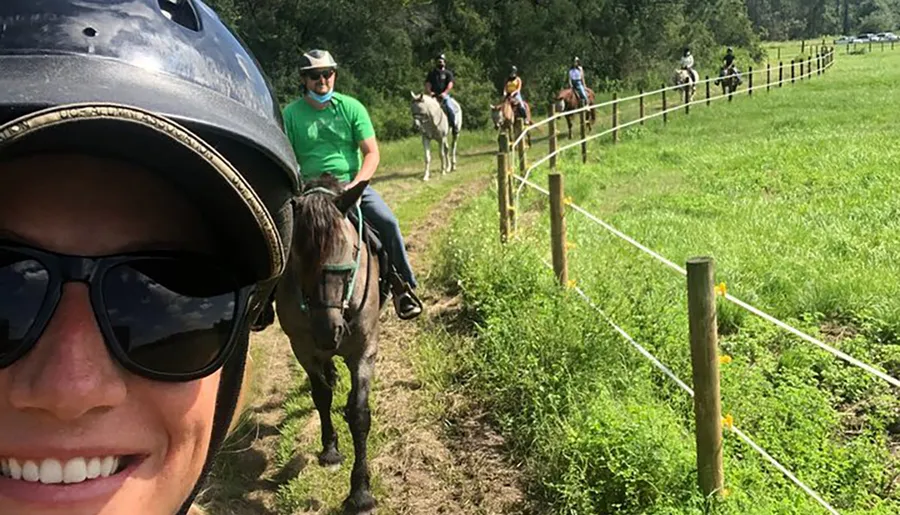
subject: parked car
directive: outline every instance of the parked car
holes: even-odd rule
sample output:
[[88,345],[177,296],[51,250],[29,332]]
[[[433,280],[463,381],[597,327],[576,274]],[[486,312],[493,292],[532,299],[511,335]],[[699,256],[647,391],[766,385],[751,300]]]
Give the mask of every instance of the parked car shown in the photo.
[[839,38],[834,40],[835,45],[836,44],[848,44],[854,42],[855,37],[849,36],[842,36]]
[[876,36],[882,41],[896,41],[900,40],[900,36],[898,36],[891,32],[881,32],[883,33],[878,33]]

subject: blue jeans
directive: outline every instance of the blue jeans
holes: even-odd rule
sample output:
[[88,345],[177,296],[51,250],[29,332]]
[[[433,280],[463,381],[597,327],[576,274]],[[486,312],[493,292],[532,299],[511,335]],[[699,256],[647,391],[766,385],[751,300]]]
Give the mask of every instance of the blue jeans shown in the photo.
[[391,264],[404,281],[408,282],[411,287],[416,288],[417,284],[414,274],[411,268],[398,221],[388,206],[380,196],[372,187],[368,186],[364,191],[361,198],[360,205],[364,218],[378,231],[383,244],[387,251]]
[[453,109],[452,104],[450,101],[451,98],[449,94],[441,100],[442,108],[448,117],[449,127],[451,131],[455,131],[455,113]]
[[588,103],[588,96],[584,84],[583,80],[577,79],[579,80],[571,80],[573,89],[576,93],[582,100],[585,105]]

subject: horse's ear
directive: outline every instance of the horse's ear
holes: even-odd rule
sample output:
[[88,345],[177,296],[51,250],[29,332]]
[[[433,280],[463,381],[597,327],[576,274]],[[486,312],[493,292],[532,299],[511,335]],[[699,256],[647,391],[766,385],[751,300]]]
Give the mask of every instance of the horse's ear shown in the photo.
[[419,99],[418,98],[416,94],[412,91],[410,89],[410,94],[412,99],[415,100]]
[[362,181],[350,189],[344,191],[336,197],[334,199],[334,203],[340,212],[346,214],[355,205],[362,195],[364,190],[368,185],[370,181]]

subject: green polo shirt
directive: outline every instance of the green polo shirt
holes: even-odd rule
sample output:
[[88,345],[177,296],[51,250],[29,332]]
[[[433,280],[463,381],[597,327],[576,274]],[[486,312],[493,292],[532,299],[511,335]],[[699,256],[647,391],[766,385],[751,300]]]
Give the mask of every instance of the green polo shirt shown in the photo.
[[353,180],[360,169],[362,158],[358,143],[376,135],[367,110],[359,101],[349,96],[338,93],[334,93],[329,106],[321,110],[314,109],[302,98],[296,100],[284,108],[283,114],[285,130],[293,148],[300,167],[300,173],[304,180],[310,180],[327,173],[336,177],[339,181],[346,182]]

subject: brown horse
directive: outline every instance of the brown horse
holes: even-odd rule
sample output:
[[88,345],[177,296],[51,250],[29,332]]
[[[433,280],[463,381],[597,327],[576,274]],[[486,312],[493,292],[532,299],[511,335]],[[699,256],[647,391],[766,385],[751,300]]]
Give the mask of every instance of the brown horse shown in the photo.
[[[557,112],[562,112],[571,111],[582,107],[581,98],[571,87],[560,90],[556,98]],[[592,109],[586,112],[586,127],[587,131],[591,130],[592,126],[596,121],[596,110]],[[574,114],[567,114],[566,119],[568,130],[568,137],[572,140],[572,127]],[[590,104],[595,104],[595,97],[592,89],[585,87]]]
[[331,419],[331,404],[338,373],[332,359],[339,356],[344,360],[350,372],[352,384],[344,413],[352,436],[355,458],[350,478],[350,492],[343,505],[345,514],[362,514],[371,512],[377,503],[370,490],[370,477],[367,462],[367,440],[371,419],[368,398],[373,379],[379,332],[379,315],[384,302],[379,286],[379,262],[363,242],[358,229],[345,215],[353,210],[361,218],[356,205],[368,183],[362,183],[344,192],[336,179],[326,175],[305,185],[303,193],[295,201],[295,222],[291,253],[284,273],[275,291],[276,310],[283,330],[289,338],[293,352],[308,376],[313,400],[321,421],[322,452],[317,456],[321,466],[338,466],[344,459],[338,449],[337,435]]
[[[491,117],[496,129],[507,132],[510,141],[513,141],[513,129],[516,119],[521,118],[521,115],[515,104],[511,98],[506,98],[496,105],[490,105],[491,111]],[[531,113],[530,106],[526,100],[524,103],[526,114],[523,125],[527,125],[531,124]],[[531,134],[529,131],[526,135],[526,145],[531,146]]]

